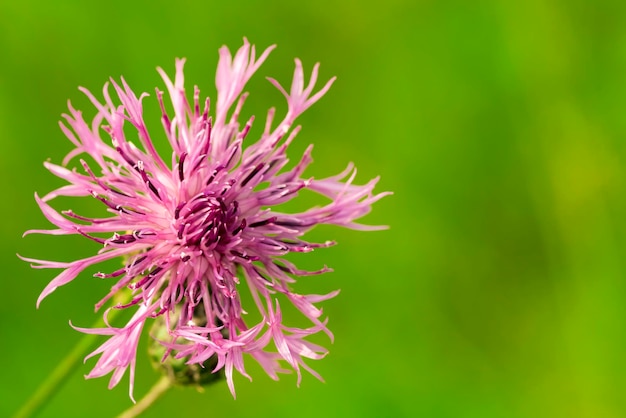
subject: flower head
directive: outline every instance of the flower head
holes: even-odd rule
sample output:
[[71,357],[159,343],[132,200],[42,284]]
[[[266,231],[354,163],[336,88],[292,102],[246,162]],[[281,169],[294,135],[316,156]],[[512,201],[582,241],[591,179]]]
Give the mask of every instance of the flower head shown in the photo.
[[[243,143],[252,125],[253,117],[241,126],[238,119],[247,94],[241,91],[274,47],[267,48],[257,59],[254,46],[245,41],[234,57],[225,46],[221,48],[216,78],[217,94],[214,116],[210,116],[209,100],[200,103],[200,92],[196,86],[191,103],[185,95],[183,70],[184,60],[177,60],[174,81],[160,69],[174,113],[168,113],[162,90],[156,92],[162,111],[162,124],[172,149],[171,163],[163,160],[156,150],[143,117],[142,101],[148,94],[136,95],[124,80],[111,82],[120,104],[116,104],[105,84],[102,101],[82,88],[98,112],[89,125],[71,105],[60,127],[75,147],[59,165],[45,162],[46,168],[69,183],[36,200],[46,218],[58,228],[50,230],[31,230],[26,233],[81,234],[102,246],[95,256],[71,262],[55,262],[24,258],[39,267],[64,269],[43,290],[37,304],[55,289],[73,280],[86,268],[109,259],[124,257],[126,266],[118,270],[94,275],[114,282],[110,292],[96,304],[96,310],[125,289],[130,289],[131,299],[112,308],[137,310],[126,326],[97,329],[75,328],[82,332],[106,335],[111,337],[92,354],[101,356],[88,377],[98,377],[112,372],[110,388],[116,385],[130,365],[132,395],[136,348],[146,321],[164,317],[170,339],[159,341],[179,358],[186,358],[189,364],[203,364],[209,359],[217,359],[214,372],[223,370],[234,397],[233,369],[246,376],[243,358],[248,353],[274,380],[283,369],[278,362],[283,359],[300,376],[300,367],[318,376],[303,360],[323,358],[327,350],[306,340],[307,336],[321,331],[333,338],[320,309],[314,304],[336,296],[337,291],[324,295],[300,295],[290,288],[296,277],[323,273],[331,270],[302,271],[283,257],[292,252],[307,252],[334,244],[330,241],[312,244],[301,237],[317,224],[332,224],[362,230],[381,229],[356,223],[384,193],[373,194],[377,178],[364,185],[353,185],[356,171],[351,164],[339,175],[321,180],[302,176],[311,159],[311,146],[293,168],[285,170],[287,148],[301,128],[292,126],[297,117],[327,92],[335,78],[314,93],[319,68],[316,64],[307,85],[301,63],[298,59],[289,93],[275,79],[268,79],[287,97],[288,111],[280,122],[274,123],[275,109],[269,110],[261,138],[244,148]],[[58,212],[48,204],[58,196],[87,196],[99,200],[109,214],[101,218],[84,217],[69,210]],[[281,213],[278,207],[306,188],[328,198],[330,203],[298,213]],[[300,329],[284,325],[278,295],[298,309],[312,323],[310,328]],[[261,319],[256,325],[248,322],[239,292],[249,292]],[[82,154],[89,156],[91,163],[79,158],[79,168],[66,168]]]

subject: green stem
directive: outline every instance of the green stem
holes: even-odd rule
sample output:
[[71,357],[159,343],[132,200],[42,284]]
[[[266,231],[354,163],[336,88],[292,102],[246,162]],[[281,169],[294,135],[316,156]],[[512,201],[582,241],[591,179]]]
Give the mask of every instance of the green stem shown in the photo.
[[[26,418],[35,416],[54,396],[68,379],[81,359],[85,356],[87,351],[91,348],[99,336],[95,334],[85,334],[67,355],[47,377],[27,401],[14,416],[14,418]],[[108,320],[111,321],[119,310],[113,309],[108,313]],[[101,318],[92,326],[97,329],[105,324]]]
[[128,409],[118,416],[117,418],[133,418],[138,416],[154,403],[155,401],[171,387],[171,380],[166,376],[162,376],[159,380],[139,402]]

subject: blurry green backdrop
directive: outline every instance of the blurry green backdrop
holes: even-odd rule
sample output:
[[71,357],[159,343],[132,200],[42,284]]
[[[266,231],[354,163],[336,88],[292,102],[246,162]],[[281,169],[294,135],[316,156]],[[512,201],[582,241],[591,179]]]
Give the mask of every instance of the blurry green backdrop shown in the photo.
[[[379,191],[392,190],[396,194],[379,202],[364,222],[391,225],[389,231],[366,233],[330,228],[313,232],[313,238],[336,239],[340,244],[301,259],[306,267],[332,266],[336,272],[302,281],[295,288],[320,294],[340,287],[341,295],[323,305],[336,339],[327,358],[310,364],[326,378],[325,384],[306,374],[299,389],[292,374],[275,383],[249,362],[253,383],[236,376],[238,399],[234,401],[223,383],[199,393],[192,389],[171,389],[146,416],[272,417],[626,417],[626,115],[626,3],[618,1],[430,1],[426,0],[271,2],[149,1],[56,1],[0,1],[0,175],[3,197],[1,230],[2,264],[0,417],[12,414],[82,336],[67,325],[90,326],[96,317],[92,308],[111,284],[85,274],[58,290],[35,311],[35,298],[57,271],[31,269],[14,254],[68,261],[96,251],[82,239],[32,236],[20,239],[23,230],[48,226],[33,200],[33,192],[45,193],[62,184],[41,166],[45,159],[58,163],[71,148],[56,124],[69,99],[91,117],[93,110],[76,87],[84,86],[98,94],[108,77],[123,75],[136,92],[147,91],[146,112],[152,112],[155,132],[160,130],[154,87],[163,87],[154,67],[173,73],[174,57],[187,57],[186,80],[214,98],[214,72],[220,45],[238,48],[244,35],[260,49],[274,43],[279,45],[246,89],[252,93],[243,114],[256,114],[260,122],[269,106],[283,103],[282,97],[263,77],[271,76],[286,84],[291,78],[294,57],[301,57],[307,69],[320,60],[322,79],[339,76],[331,91],[299,120],[304,125],[291,154],[295,160],[308,143],[316,143],[310,175],[325,176],[340,171],[349,160],[357,163],[360,183],[381,174]],[[41,417],[110,417],[128,408],[127,377],[112,392],[106,389],[108,378],[83,380],[94,359],[79,367]],[[156,379],[141,346],[138,357],[136,396],[141,397]],[[57,208],[83,209],[93,203],[66,199],[55,203]]]

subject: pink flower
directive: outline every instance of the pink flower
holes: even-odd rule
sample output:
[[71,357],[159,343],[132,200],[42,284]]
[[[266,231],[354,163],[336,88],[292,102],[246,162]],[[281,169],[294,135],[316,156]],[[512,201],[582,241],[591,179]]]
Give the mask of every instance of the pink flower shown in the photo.
[[[356,171],[351,164],[339,175],[321,180],[301,176],[311,161],[311,145],[293,168],[285,171],[287,148],[301,128],[292,126],[297,117],[326,93],[334,78],[314,93],[318,72],[316,63],[306,88],[302,65],[298,59],[289,93],[276,80],[268,79],[287,97],[288,112],[280,122],[274,123],[275,109],[269,110],[261,138],[244,149],[242,144],[252,124],[253,117],[241,127],[238,118],[247,95],[241,91],[274,47],[267,48],[257,60],[254,47],[245,41],[233,58],[226,47],[221,47],[216,79],[217,99],[213,117],[209,117],[209,99],[200,104],[200,92],[196,86],[191,103],[185,96],[183,69],[184,60],[177,60],[174,81],[158,68],[167,88],[174,114],[168,114],[161,90],[157,90],[165,133],[173,150],[171,162],[165,162],[156,150],[143,117],[142,101],[148,94],[137,97],[124,80],[111,82],[121,105],[114,102],[105,84],[102,101],[81,87],[98,111],[91,123],[87,123],[80,112],[71,106],[60,127],[75,147],[60,165],[45,163],[45,167],[68,184],[36,200],[44,215],[57,229],[27,231],[54,235],[81,234],[102,246],[97,256],[66,263],[23,258],[38,268],[64,269],[43,291],[37,303],[57,288],[72,281],[86,268],[111,258],[126,257],[126,267],[109,273],[98,273],[94,276],[114,282],[110,292],[95,305],[98,309],[124,288],[132,289],[132,300],[113,308],[136,308],[136,313],[124,328],[77,329],[82,332],[106,335],[111,337],[90,356],[101,354],[96,366],[87,377],[98,377],[112,372],[110,387],[115,386],[130,365],[131,398],[137,345],[145,322],[164,314],[172,340],[161,342],[179,357],[200,365],[213,356],[218,359],[214,372],[224,369],[230,390],[234,397],[233,368],[245,376],[244,353],[255,359],[274,380],[283,369],[278,361],[283,360],[300,375],[300,366],[314,373],[302,359],[320,359],[327,350],[305,340],[308,336],[321,331],[333,337],[315,304],[335,296],[338,291],[323,295],[299,295],[290,288],[296,277],[331,271],[327,267],[311,272],[300,270],[283,258],[291,252],[309,252],[316,248],[332,246],[334,242],[310,243],[301,238],[306,232],[318,224],[331,224],[364,230],[382,229],[354,222],[369,212],[373,203],[388,193],[373,194],[376,178],[364,185],[353,185]],[[101,218],[84,217],[69,211],[58,212],[48,204],[57,196],[90,196],[102,203],[109,215]],[[280,213],[278,205],[292,199],[305,187],[327,198],[331,202],[299,213]],[[312,323],[312,328],[302,329],[284,326],[278,296],[296,306]],[[250,325],[240,298],[241,292],[250,292],[262,320]],[[65,168],[81,154],[91,156],[91,165],[81,158],[78,168]],[[197,320],[199,311],[207,318],[201,324]]]

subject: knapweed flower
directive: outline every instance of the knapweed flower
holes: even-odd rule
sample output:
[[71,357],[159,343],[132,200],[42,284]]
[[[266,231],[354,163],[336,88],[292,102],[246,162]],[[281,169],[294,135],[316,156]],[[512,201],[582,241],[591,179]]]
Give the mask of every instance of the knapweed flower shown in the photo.
[[[283,360],[297,373],[299,384],[301,367],[320,378],[303,360],[322,358],[328,351],[305,338],[320,331],[332,336],[316,303],[337,296],[338,290],[324,295],[301,295],[291,289],[296,277],[329,272],[327,266],[318,271],[302,271],[284,257],[291,252],[301,253],[332,245],[332,241],[313,243],[302,240],[302,235],[318,224],[330,224],[364,230],[381,229],[356,223],[384,193],[373,194],[376,178],[364,185],[353,185],[356,171],[351,164],[337,176],[321,179],[302,176],[312,159],[310,146],[296,165],[287,170],[287,148],[301,128],[293,126],[295,119],[328,91],[334,78],[314,93],[319,67],[315,64],[309,82],[305,82],[301,61],[297,60],[291,88],[287,91],[275,79],[268,79],[287,98],[288,110],[280,122],[274,124],[275,110],[270,108],[259,141],[243,147],[254,118],[241,125],[238,119],[247,94],[241,91],[274,47],[269,47],[256,59],[255,48],[245,41],[233,58],[227,47],[221,47],[216,77],[217,97],[212,117],[208,98],[201,103],[199,90],[195,86],[191,102],[186,96],[182,59],[177,60],[174,81],[159,68],[172,104],[165,104],[163,92],[157,89],[156,96],[162,110],[162,124],[172,149],[171,161],[166,162],[156,150],[143,117],[142,101],[148,94],[136,95],[124,80],[111,82],[120,104],[116,104],[105,83],[102,100],[81,88],[98,111],[90,124],[71,105],[60,127],[75,147],[58,166],[47,161],[44,167],[69,184],[36,199],[44,215],[57,229],[27,231],[54,235],[81,234],[102,246],[95,256],[70,262],[57,262],[23,258],[37,268],[64,269],[43,291],[36,304],[57,288],[75,279],[83,270],[98,263],[122,256],[126,266],[110,273],[96,273],[95,277],[114,281],[110,292],[96,304],[96,310],[125,289],[131,295],[127,301],[112,308],[136,310],[123,328],[77,329],[82,332],[109,336],[108,340],[89,356],[101,355],[88,377],[99,377],[112,372],[109,388],[116,385],[130,366],[130,391],[132,395],[137,345],[147,320],[163,317],[170,337],[159,341],[177,357],[202,366],[211,358],[214,372],[223,370],[234,397],[233,368],[246,377],[244,353],[255,359],[273,380],[279,372],[288,372],[279,363]],[[58,196],[88,196],[101,202],[108,214],[101,218],[85,217],[70,210],[59,212],[48,204]],[[298,213],[282,213],[279,205],[295,197],[304,188],[328,198],[323,205]],[[290,302],[312,323],[309,328],[301,329],[285,325],[278,299]],[[239,294],[249,292],[261,319],[257,324],[250,324]],[[82,154],[90,160],[78,159],[78,169],[67,167]]]

